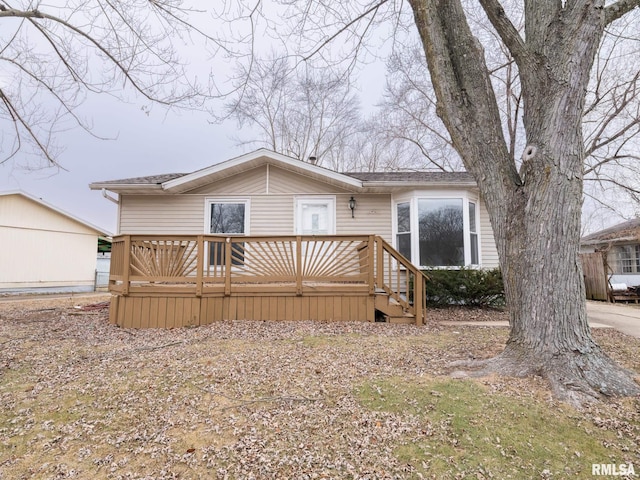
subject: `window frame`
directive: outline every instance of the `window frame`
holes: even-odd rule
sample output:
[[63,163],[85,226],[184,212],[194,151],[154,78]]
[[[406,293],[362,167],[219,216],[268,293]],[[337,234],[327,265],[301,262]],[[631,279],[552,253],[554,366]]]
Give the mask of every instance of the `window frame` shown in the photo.
[[[249,228],[250,230],[250,199],[246,198],[212,198],[205,198],[205,213],[204,232],[208,235],[218,235],[237,236],[239,235],[246,236],[250,235]],[[244,204],[244,233],[231,233],[227,234],[223,233],[217,234],[211,232],[211,209],[213,204]]]
[[[479,233],[478,202],[467,198],[467,206],[469,230],[468,237],[469,235],[469,266],[475,267],[480,265],[480,252]],[[471,227],[471,213],[473,209],[474,216],[473,229]],[[473,241],[475,236],[475,244]],[[475,256],[475,262],[473,261]]]

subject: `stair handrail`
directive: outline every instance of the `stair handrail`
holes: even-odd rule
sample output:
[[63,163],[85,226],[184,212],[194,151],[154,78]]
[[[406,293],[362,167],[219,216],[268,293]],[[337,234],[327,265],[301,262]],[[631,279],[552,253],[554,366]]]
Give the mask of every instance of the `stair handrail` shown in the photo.
[[[426,305],[426,294],[425,289],[426,285],[424,273],[399,252],[389,243],[382,237],[376,235],[376,241],[379,246],[377,250],[378,254],[376,281],[379,287],[388,292],[393,290],[392,285],[387,285],[384,281],[384,277],[382,257],[381,253],[384,251],[396,260],[400,265],[413,274],[413,305],[409,307],[410,311],[415,317],[416,325],[422,325],[425,319]],[[395,296],[399,297],[399,292],[394,292]]]

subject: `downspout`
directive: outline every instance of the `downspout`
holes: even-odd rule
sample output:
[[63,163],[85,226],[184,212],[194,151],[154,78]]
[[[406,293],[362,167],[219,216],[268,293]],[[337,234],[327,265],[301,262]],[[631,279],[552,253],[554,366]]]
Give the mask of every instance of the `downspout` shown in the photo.
[[102,188],[102,193],[103,197],[117,205],[117,233],[115,234],[120,234],[120,223],[121,205],[119,199],[111,196],[108,194],[106,188]]
[[108,194],[106,188],[102,188],[102,193],[103,197],[109,200],[119,206],[119,200],[109,195]]

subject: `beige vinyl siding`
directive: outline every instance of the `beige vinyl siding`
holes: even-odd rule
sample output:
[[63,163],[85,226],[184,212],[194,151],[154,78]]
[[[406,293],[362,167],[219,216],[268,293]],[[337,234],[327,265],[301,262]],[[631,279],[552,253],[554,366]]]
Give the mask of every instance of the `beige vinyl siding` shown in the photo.
[[96,265],[98,232],[45,206],[19,195],[0,196],[0,276],[0,290],[15,290],[41,288],[80,288],[88,291],[93,289]]
[[346,193],[344,189],[271,165],[265,165],[226,178],[211,184],[189,191],[188,194],[222,195],[258,195],[267,194],[271,195],[288,194],[323,194]]
[[204,195],[169,195],[133,196],[122,195],[120,203],[120,223],[119,234],[197,234],[204,233],[205,224],[204,201]]
[[250,216],[250,235],[291,235],[295,233],[294,222],[294,198],[290,195],[273,195],[271,196],[255,196],[251,199]]
[[249,200],[249,233],[253,235],[291,235],[294,231],[294,204],[292,195],[279,195],[269,196],[261,195],[247,196],[210,194],[206,195],[148,196],[124,196],[121,203],[121,220],[120,233],[125,234],[195,234],[206,233],[207,217],[205,210],[207,200],[223,199],[227,200],[232,199]]
[[190,194],[225,195],[260,194],[267,193],[267,165],[246,171],[241,174],[235,175],[188,192]]
[[336,234],[374,234],[379,235],[389,242],[392,241],[391,194],[381,194],[377,195],[371,194],[364,195],[356,194],[353,195],[356,202],[356,207],[353,220],[348,205],[351,194],[336,195]]
[[79,234],[79,233],[9,227],[0,226],[0,266],[0,289],[19,289],[65,287],[92,287],[94,283],[97,251],[97,234]]
[[[212,195],[140,196],[123,196],[121,203],[121,217],[120,234],[194,234],[205,233],[206,223],[205,205],[207,199],[249,199],[249,234],[254,235],[292,235],[295,231],[295,195],[262,195],[244,196]],[[352,220],[348,202],[351,194],[338,194],[336,198],[336,234],[377,234],[391,242],[391,203],[389,194],[371,195],[354,195],[357,202],[355,216]]]
[[322,194],[347,193],[344,189],[297,174],[274,166],[270,166],[269,173],[269,182],[268,184],[269,194]]
[[0,225],[7,226],[16,226],[22,228],[31,228],[39,230],[46,230],[83,233],[88,234],[97,235],[96,231],[78,222],[27,198],[21,195],[6,195],[0,196]]
[[495,268],[499,266],[498,254],[496,249],[494,237],[487,210],[483,200],[479,201],[480,211],[480,240],[481,260],[483,268]]

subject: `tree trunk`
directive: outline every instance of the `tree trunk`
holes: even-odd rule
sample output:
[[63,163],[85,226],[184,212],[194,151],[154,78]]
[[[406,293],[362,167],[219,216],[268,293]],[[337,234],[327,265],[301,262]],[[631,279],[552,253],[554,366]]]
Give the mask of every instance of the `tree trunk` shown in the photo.
[[498,249],[510,314],[511,332],[505,349],[498,357],[482,362],[465,362],[469,366],[481,368],[477,376],[493,372],[514,376],[539,375],[547,378],[556,396],[576,404],[603,396],[640,394],[640,388],[631,375],[608,358],[592,338],[587,322],[584,286],[581,266],[578,256],[581,218],[583,151],[581,120],[585,93],[593,58],[605,25],[601,7],[587,1],[582,11],[549,11],[561,6],[560,2],[525,2],[527,44],[507,21],[496,0],[479,0],[518,64],[524,101],[524,122],[528,143],[519,172],[509,156],[502,130],[500,115],[481,47],[469,29],[460,0],[410,0],[423,43],[438,104],[438,112],[467,168],[475,177],[488,209]]
[[540,375],[548,379],[556,397],[577,404],[589,399],[605,396],[639,394],[640,390],[629,373],[610,360],[592,338],[587,321],[584,285],[581,265],[578,255],[579,246],[582,181],[580,177],[566,175],[556,166],[563,163],[563,158],[558,156],[548,157],[540,150],[558,151],[562,146],[548,143],[542,146],[531,159],[525,161],[522,187],[515,191],[505,217],[495,219],[504,225],[505,237],[498,240],[499,248],[503,253],[502,265],[506,296],[510,312],[511,331],[505,350],[497,357],[486,362],[480,373],[494,372],[515,376]]

